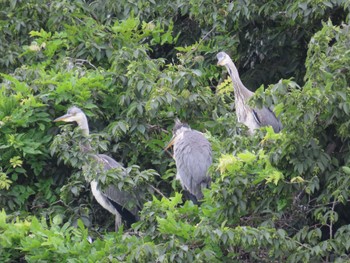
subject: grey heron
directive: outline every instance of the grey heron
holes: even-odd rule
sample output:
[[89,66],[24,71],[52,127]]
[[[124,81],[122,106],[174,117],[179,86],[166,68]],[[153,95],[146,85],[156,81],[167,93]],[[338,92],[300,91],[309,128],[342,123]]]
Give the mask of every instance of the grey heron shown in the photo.
[[282,124],[271,109],[266,107],[258,108],[251,108],[247,103],[250,98],[255,94],[246,88],[240,79],[238,71],[235,65],[229,56],[224,52],[217,53],[218,65],[226,67],[231,78],[233,83],[235,99],[235,108],[238,122],[245,124],[249,129],[250,134],[253,134],[255,129],[259,128],[263,126],[271,126],[277,134],[282,128]]
[[180,182],[183,188],[190,193],[190,198],[194,203],[198,203],[203,197],[202,189],[208,187],[209,187],[211,179],[208,173],[208,169],[212,162],[212,152],[210,143],[201,132],[191,129],[187,124],[183,123],[176,119],[173,131],[173,137],[166,148],[167,149],[172,146],[174,146],[174,154],[173,156],[175,160],[177,171],[176,177]]
[[[129,225],[137,221],[138,214],[139,208],[136,206],[131,209],[128,209],[124,206],[134,197],[128,192],[119,190],[119,189],[112,185],[103,190],[100,187],[97,179],[93,179],[90,183],[92,193],[95,198],[100,205],[114,215],[115,215],[115,226],[116,232],[122,223],[122,219],[126,220]],[[77,107],[73,106],[74,107],[69,108],[66,114],[62,116],[55,119],[54,122],[62,121],[65,122],[76,122],[78,126],[82,131],[84,136],[89,136],[89,128],[87,118],[83,111]],[[104,154],[92,154],[92,161],[96,161],[102,166],[105,171],[115,168],[123,168],[121,164],[120,164],[112,158]]]

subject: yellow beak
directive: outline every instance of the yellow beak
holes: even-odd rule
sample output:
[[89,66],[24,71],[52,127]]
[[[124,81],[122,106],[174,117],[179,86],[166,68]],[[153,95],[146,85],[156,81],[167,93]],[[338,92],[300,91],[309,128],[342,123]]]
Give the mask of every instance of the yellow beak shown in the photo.
[[164,149],[164,151],[165,151],[171,147],[171,145],[172,147],[175,141],[176,137],[177,136],[173,136],[171,140],[168,144]]
[[66,114],[62,116],[57,118],[54,120],[52,121],[55,122],[62,121],[66,122],[67,120],[66,119],[72,116],[70,115],[72,114]]
[[224,59],[221,59],[221,60],[217,62],[217,66],[224,66]]

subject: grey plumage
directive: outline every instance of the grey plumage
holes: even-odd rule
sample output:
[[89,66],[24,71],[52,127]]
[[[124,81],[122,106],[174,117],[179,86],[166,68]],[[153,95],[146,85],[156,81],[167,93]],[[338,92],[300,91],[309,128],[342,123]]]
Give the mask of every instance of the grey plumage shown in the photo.
[[212,162],[212,151],[210,142],[205,138],[203,134],[195,130],[193,130],[186,124],[181,123],[177,118],[174,126],[172,143],[174,146],[174,158],[176,163],[177,173],[176,177],[180,182],[183,188],[195,197],[196,201],[201,200],[203,197],[202,189],[208,187],[210,184],[211,179],[208,173],[208,169]]
[[[135,206],[131,208],[126,208],[123,206],[127,205],[130,200],[134,199],[133,195],[128,192],[120,190],[113,185],[109,186],[102,191],[97,184],[98,189],[102,194],[109,202],[108,206],[110,207],[111,205],[117,210],[111,213],[116,214],[116,221],[118,220],[120,223],[115,225],[117,229],[121,223],[121,219],[125,219],[129,224],[135,222],[138,218],[139,207]],[[99,163],[103,163],[105,171],[115,168],[119,168],[124,169],[121,164],[120,164],[112,158],[104,154],[99,154],[94,156]],[[122,214],[120,219],[118,214]],[[103,207],[108,210],[104,205]],[[136,197],[138,195],[135,193]]]
[[[125,206],[130,200],[134,198],[129,192],[119,190],[113,185],[109,186],[102,191],[98,183],[98,180],[95,179],[90,182],[91,189],[94,196],[98,203],[103,207],[110,212],[115,215],[115,225],[116,231],[122,223],[122,219],[124,219],[130,224],[136,221],[138,217],[137,215],[139,210],[140,209],[136,206],[128,210]],[[81,109],[74,106],[68,109],[67,114],[64,115],[54,120],[55,122],[59,121],[70,122],[76,122],[81,130],[82,130],[85,136],[89,136],[89,129],[87,120],[86,116]],[[104,154],[93,154],[92,157],[97,163],[102,165],[103,169],[106,171],[115,168],[123,168],[121,164],[120,164],[112,158]],[[94,165],[92,160],[90,165]],[[86,148],[90,149],[90,145]]]
[[218,65],[226,67],[231,78],[233,84],[235,96],[235,108],[238,121],[239,122],[244,124],[248,127],[251,134],[255,131],[254,130],[263,126],[271,126],[277,134],[282,128],[282,124],[271,109],[266,107],[258,108],[251,108],[247,103],[250,98],[255,94],[247,89],[243,84],[239,76],[238,70],[229,56],[224,52],[217,53]]

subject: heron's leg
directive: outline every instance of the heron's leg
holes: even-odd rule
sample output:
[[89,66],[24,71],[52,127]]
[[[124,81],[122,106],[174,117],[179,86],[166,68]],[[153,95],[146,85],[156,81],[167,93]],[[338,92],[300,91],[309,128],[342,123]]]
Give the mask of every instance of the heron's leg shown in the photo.
[[115,216],[115,231],[117,232],[119,228],[122,223],[122,218],[120,214],[118,212]]

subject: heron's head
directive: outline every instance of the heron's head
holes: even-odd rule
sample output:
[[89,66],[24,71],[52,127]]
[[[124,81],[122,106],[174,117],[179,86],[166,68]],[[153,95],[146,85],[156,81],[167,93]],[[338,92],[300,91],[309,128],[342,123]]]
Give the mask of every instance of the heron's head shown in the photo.
[[164,150],[166,150],[172,146],[175,142],[175,140],[180,134],[186,130],[191,130],[190,126],[188,124],[184,123],[182,123],[177,117],[175,120],[175,124],[172,131],[173,133],[172,139],[171,140],[165,148]]
[[173,128],[173,136],[175,137],[185,130],[189,130],[190,128],[190,126],[186,123],[182,123],[177,117],[175,120],[175,124]]
[[230,57],[224,52],[220,52],[217,54],[217,58],[218,60],[217,65],[221,66],[225,66],[229,63],[230,59]]
[[79,124],[86,119],[86,117],[83,111],[79,108],[75,106],[74,106],[70,108],[69,108],[66,114],[62,116],[55,119],[54,122],[62,121],[65,122],[76,122]]

